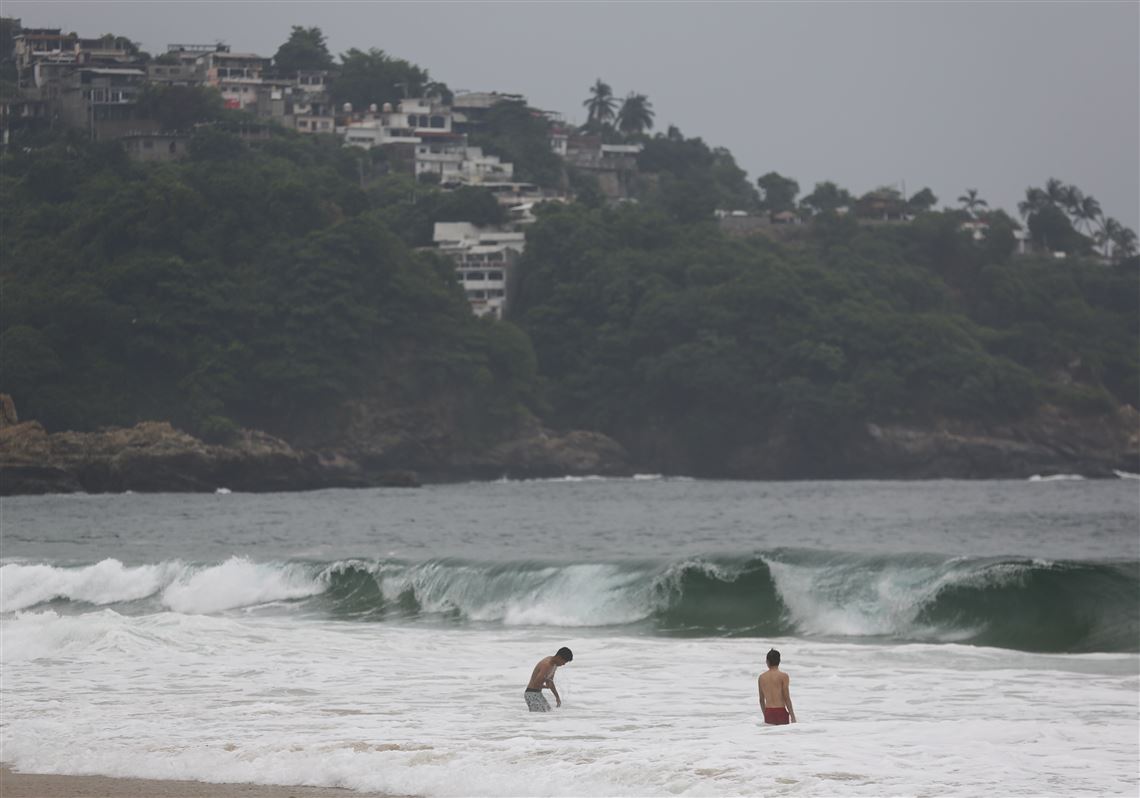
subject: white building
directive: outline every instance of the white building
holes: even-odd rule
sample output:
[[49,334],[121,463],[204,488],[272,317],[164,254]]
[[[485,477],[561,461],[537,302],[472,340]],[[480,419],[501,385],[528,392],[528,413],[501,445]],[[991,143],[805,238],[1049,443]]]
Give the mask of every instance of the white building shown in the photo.
[[451,257],[456,265],[457,275],[474,313],[478,316],[490,316],[501,319],[508,306],[515,264],[525,247],[525,233],[504,231],[496,228],[481,228],[469,222],[440,222],[435,224],[433,239],[439,251]]

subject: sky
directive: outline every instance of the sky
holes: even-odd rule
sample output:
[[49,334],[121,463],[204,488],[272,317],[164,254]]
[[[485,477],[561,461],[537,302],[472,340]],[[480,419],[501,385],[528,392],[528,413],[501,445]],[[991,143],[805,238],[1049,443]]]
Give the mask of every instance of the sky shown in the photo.
[[670,2],[382,2],[207,0],[89,0],[82,2],[3,0],[1,14],[20,18],[27,27],[62,27],[83,35],[124,34],[155,55],[172,43],[228,43],[233,50],[272,56],[296,25],[321,27],[332,54],[373,47],[417,64],[453,89],[523,93],[535,107],[563,113],[569,122],[584,122],[588,88],[600,77],[620,96],[636,91],[650,97],[658,130],[675,124],[683,133],[729,149],[752,180],[772,170],[797,180],[804,195],[819,181],[831,180],[857,194],[888,184],[912,193],[929,186],[945,206],[972,187],[992,206],[1014,213],[1027,188],[1056,177],[1098,198],[1105,213],[1140,231],[1140,2]]

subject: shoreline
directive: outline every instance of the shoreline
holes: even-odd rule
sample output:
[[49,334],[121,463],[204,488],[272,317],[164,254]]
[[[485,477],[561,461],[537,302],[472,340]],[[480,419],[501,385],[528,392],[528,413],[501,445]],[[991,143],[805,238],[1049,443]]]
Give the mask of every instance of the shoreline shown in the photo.
[[248,783],[212,783],[208,782],[79,775],[35,774],[15,772],[6,764],[0,767],[0,794],[7,798],[398,798],[389,794],[356,791],[346,788],[276,785],[263,785]]

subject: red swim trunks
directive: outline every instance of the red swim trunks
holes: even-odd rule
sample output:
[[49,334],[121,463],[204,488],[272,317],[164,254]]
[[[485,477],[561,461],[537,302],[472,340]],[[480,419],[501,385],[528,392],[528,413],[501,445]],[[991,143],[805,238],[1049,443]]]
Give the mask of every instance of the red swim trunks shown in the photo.
[[765,723],[771,725],[786,725],[790,723],[790,718],[787,709],[782,706],[777,708],[766,708],[763,710],[764,714]]

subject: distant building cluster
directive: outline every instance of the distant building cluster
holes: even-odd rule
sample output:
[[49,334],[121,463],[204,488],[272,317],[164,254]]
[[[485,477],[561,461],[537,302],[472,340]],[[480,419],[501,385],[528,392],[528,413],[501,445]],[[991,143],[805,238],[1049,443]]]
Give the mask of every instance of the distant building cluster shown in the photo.
[[[272,59],[252,53],[234,52],[225,44],[169,44],[164,54],[150,59],[123,37],[87,38],[55,28],[21,28],[17,20],[12,53],[17,75],[17,90],[0,98],[0,132],[6,145],[13,130],[27,126],[66,127],[85,131],[93,140],[121,140],[129,156],[140,161],[174,161],[187,155],[192,130],[166,129],[141,103],[148,86],[214,87],[227,108],[245,111],[254,118],[239,133],[247,142],[270,137],[271,124],[309,135],[320,134],[339,136],[346,146],[383,149],[387,168],[448,189],[473,185],[490,191],[505,209],[510,220],[504,229],[480,229],[466,222],[440,224],[435,231],[436,248],[456,260],[457,273],[475,313],[501,318],[509,300],[512,269],[525,244],[520,227],[533,221],[535,204],[569,199],[567,187],[551,188],[516,179],[514,165],[469,143],[469,135],[485,125],[488,114],[499,102],[526,102],[521,95],[492,92],[461,92],[445,103],[438,97],[421,97],[362,108],[335,104],[329,90],[334,75],[326,71],[301,71],[289,77],[274,76]],[[595,178],[602,196],[618,201],[628,199],[641,145],[611,144],[564,124],[559,114],[531,109],[549,123],[551,149],[568,165]]]

